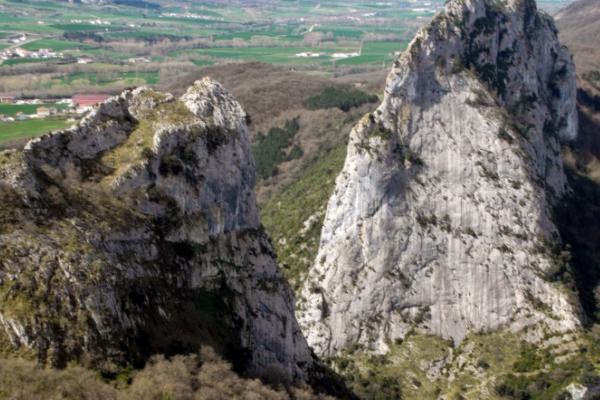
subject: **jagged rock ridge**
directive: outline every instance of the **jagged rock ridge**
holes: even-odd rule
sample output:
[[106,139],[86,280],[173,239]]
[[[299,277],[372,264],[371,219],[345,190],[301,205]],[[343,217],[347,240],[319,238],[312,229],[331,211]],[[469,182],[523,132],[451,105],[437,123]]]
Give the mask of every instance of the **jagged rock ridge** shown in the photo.
[[381,352],[415,326],[433,334],[460,341],[466,334],[506,327],[516,330],[533,326],[540,328],[529,330],[531,340],[543,331],[564,332],[579,328],[579,306],[570,289],[555,280],[566,264],[555,252],[558,235],[551,214],[551,206],[567,189],[560,154],[560,141],[574,139],[577,131],[574,66],[568,52],[560,44],[551,18],[537,10],[534,0],[451,0],[429,25],[420,30],[405,53],[398,58],[387,81],[384,100],[376,112],[365,117],[351,133],[346,162],[328,206],[319,252],[299,300],[299,320],[310,344],[321,355],[335,354],[355,341]]
[[96,367],[111,369],[110,365],[138,365],[155,353],[171,354],[197,351],[202,343],[211,345],[234,361],[237,367],[253,374],[285,381],[304,381],[313,361],[294,315],[294,294],[278,271],[271,245],[260,225],[253,190],[255,179],[246,116],[240,105],[216,82],[206,79],[196,82],[180,99],[145,88],[128,91],[105,102],[78,126],[31,141],[24,150],[0,153],[0,275],[0,350],[34,354],[39,360],[59,367],[75,359]]

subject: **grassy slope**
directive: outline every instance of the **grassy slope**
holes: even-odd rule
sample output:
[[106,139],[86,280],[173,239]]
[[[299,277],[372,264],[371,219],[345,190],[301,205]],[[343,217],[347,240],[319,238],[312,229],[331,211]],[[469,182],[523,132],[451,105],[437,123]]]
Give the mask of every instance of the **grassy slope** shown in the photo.
[[296,290],[301,283],[303,277],[314,260],[319,244],[320,234],[327,202],[332,193],[336,178],[343,166],[346,154],[346,144],[340,144],[335,147],[324,151],[315,157],[314,161],[304,170],[300,172],[294,182],[267,202],[262,208],[262,222],[273,240],[280,264],[284,273]]
[[396,391],[401,391],[403,399],[427,400],[440,398],[468,400],[491,399],[548,400],[557,399],[571,382],[590,382],[597,378],[599,368],[597,362],[600,352],[598,337],[600,330],[596,328],[593,332],[579,340],[581,351],[574,351],[563,346],[554,346],[547,342],[543,348],[534,348],[520,338],[518,334],[502,331],[486,334],[472,334],[458,346],[436,337],[414,332],[408,335],[403,342],[389,344],[391,350],[385,355],[375,355],[357,346],[327,361],[345,377],[347,384],[364,399],[397,399]]

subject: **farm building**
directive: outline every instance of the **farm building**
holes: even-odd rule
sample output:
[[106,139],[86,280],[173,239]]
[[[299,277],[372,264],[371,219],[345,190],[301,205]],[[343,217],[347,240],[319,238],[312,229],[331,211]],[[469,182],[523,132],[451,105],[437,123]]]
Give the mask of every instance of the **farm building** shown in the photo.
[[95,106],[107,100],[110,96],[106,95],[96,94],[83,94],[81,95],[77,95],[73,96],[72,101],[73,105],[78,111],[83,112],[91,110]]
[[50,115],[50,111],[48,108],[44,107],[38,107],[36,111],[37,115],[41,117],[46,117]]
[[38,107],[36,111],[37,116],[40,117],[46,117],[57,114],[57,109],[53,107],[47,108],[49,107]]
[[89,64],[93,62],[94,60],[92,58],[88,57],[79,57],[77,61],[78,64]]
[[0,103],[3,103],[10,104],[14,102],[14,98],[15,97],[11,96],[0,95]]
[[13,50],[13,53],[17,56],[21,58],[26,58],[32,55],[32,52],[28,50],[21,48],[17,48]]

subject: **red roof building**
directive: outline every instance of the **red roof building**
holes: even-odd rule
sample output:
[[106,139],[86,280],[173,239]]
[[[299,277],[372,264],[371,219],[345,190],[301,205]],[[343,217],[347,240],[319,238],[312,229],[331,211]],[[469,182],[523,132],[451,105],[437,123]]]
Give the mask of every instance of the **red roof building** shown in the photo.
[[0,95],[0,103],[12,103],[14,101],[14,97],[12,96],[10,96]]
[[72,97],[72,101],[74,106],[78,108],[93,107],[107,100],[110,96],[106,95],[94,94],[86,94],[84,95],[76,95]]

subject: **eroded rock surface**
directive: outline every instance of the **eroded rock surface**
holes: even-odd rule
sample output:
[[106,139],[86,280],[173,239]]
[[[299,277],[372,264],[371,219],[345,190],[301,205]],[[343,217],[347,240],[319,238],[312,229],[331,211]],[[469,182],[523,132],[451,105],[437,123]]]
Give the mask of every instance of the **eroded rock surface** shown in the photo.
[[23,151],[0,152],[0,350],[14,350],[35,355],[39,360],[59,367],[74,359],[109,371],[112,365],[141,364],[154,353],[174,354],[197,351],[203,343],[211,345],[234,361],[237,367],[252,374],[285,381],[305,381],[313,360],[294,316],[294,295],[277,268],[271,245],[260,224],[253,191],[255,178],[245,112],[219,84],[207,78],[194,84],[180,99],[144,88],[126,92],[105,102],[78,126],[31,141]]
[[346,162],[329,203],[318,254],[299,302],[299,320],[311,346],[321,355],[332,355],[356,342],[382,352],[416,326],[430,333],[459,341],[470,332],[483,332],[507,326],[514,330],[528,329],[531,340],[545,332],[566,332],[580,327],[577,297],[555,278],[566,266],[555,244],[560,240],[550,212],[553,204],[568,190],[560,156],[560,142],[575,138],[577,130],[575,70],[569,53],[560,44],[551,18],[537,10],[534,0],[450,0],[443,11],[418,33],[389,75],[384,100],[376,112],[365,117],[351,133]]

